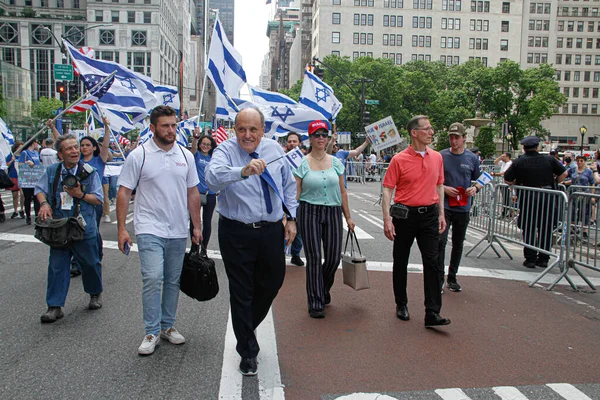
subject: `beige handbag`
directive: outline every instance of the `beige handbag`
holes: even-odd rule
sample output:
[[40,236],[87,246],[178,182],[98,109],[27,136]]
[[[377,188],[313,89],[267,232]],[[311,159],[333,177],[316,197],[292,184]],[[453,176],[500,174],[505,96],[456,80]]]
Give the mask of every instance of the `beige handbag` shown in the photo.
[[[348,231],[347,239],[342,256],[343,280],[344,284],[349,286],[356,290],[361,290],[370,288],[370,286],[366,264],[366,259],[362,254],[355,233]],[[350,250],[348,253],[348,242],[350,239]],[[354,247],[354,242],[356,242],[356,251]]]

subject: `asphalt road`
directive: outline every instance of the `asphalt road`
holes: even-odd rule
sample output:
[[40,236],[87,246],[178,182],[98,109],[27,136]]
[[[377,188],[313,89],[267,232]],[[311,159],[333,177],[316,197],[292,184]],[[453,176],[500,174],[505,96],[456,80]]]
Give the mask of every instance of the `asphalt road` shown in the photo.
[[[288,266],[286,280],[270,315],[256,332],[261,346],[258,377],[243,379],[236,369],[239,362],[229,321],[228,286],[216,239],[216,213],[209,254],[216,260],[221,289],[217,298],[203,304],[181,295],[176,326],[188,341],[180,347],[164,342],[151,357],[139,357],[136,350],[144,335],[141,317],[141,284],[138,253],[134,249],[128,257],[116,250],[116,224],[103,222],[101,229],[105,242],[103,309],[87,311],[88,296],[83,292],[80,278],[73,278],[63,319],[52,325],[41,325],[38,318],[44,311],[48,248],[33,238],[33,229],[18,218],[0,225],[0,300],[5,309],[0,325],[0,389],[4,398],[37,399],[59,398],[288,399],[600,399],[597,345],[600,335],[600,301],[597,294],[588,290],[574,291],[562,283],[552,292],[526,284],[541,271],[523,269],[520,247],[507,245],[515,260],[486,251],[479,260],[474,255],[464,258],[458,277],[464,289],[461,293],[444,293],[443,315],[452,318],[453,325],[436,331],[423,329],[421,258],[415,245],[410,260],[409,293],[412,320],[404,323],[395,318],[391,282],[391,243],[383,236],[380,206],[374,204],[379,195],[379,183],[349,184],[350,203],[364,254],[368,257],[372,289],[356,292],[342,284],[340,270],[332,293],[333,301],[324,320],[312,320],[306,313],[303,268]],[[467,251],[484,235],[470,228],[465,245]],[[12,210],[7,193],[1,192],[9,215]],[[600,273],[587,273],[596,283],[600,283]]]

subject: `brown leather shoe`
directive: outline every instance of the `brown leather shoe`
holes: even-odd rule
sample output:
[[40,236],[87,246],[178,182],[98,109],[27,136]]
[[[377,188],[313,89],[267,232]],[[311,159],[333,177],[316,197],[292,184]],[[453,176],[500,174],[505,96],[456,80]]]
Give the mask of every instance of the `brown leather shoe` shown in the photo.
[[41,322],[44,323],[51,323],[55,322],[59,319],[61,319],[64,315],[64,314],[61,309],[61,307],[49,307],[45,313],[41,316]]

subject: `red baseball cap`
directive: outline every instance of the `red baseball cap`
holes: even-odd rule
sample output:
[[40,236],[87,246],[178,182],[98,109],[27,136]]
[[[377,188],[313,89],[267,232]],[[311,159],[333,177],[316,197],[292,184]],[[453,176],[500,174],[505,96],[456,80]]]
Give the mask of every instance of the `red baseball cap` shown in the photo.
[[457,187],[458,192],[459,192],[458,196],[454,197],[452,197],[448,196],[448,202],[449,206],[453,207],[464,206],[468,205],[469,201],[468,197],[464,188],[462,187]]
[[328,133],[329,129],[329,126],[327,122],[320,120],[316,120],[312,122],[311,122],[308,127],[308,134],[311,135],[317,131],[318,130],[323,129],[327,131]]

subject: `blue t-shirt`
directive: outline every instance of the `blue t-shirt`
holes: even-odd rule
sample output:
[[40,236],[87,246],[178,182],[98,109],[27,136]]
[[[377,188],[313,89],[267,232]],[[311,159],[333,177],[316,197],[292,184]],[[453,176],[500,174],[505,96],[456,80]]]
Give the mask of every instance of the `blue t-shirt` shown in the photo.
[[344,185],[347,189],[346,171],[345,173],[347,160],[350,152],[345,150],[338,150],[333,156],[340,160],[344,169],[344,174],[343,172],[344,180]]
[[[8,167],[8,174],[9,178],[18,178],[18,175],[16,167],[14,162],[9,166]],[[7,164],[12,160],[13,156],[13,154],[9,154],[6,158],[6,162]],[[15,162],[17,162],[16,159]]]
[[[583,172],[579,173],[578,169],[569,169],[568,178],[571,181],[571,185],[582,186],[593,186],[595,183],[592,170],[586,167]],[[585,191],[587,190],[582,190]]]
[[22,152],[19,158],[19,162],[21,163],[25,163],[27,161],[33,161],[34,165],[41,165],[39,154],[37,151],[32,151],[27,149]]
[[[465,149],[462,154],[453,154],[449,148],[439,151],[443,158],[444,170],[444,185],[455,188],[460,187],[464,188],[465,190],[471,186],[471,182],[477,180],[480,174],[480,163],[477,156],[470,151]],[[459,206],[451,207],[448,202],[448,197],[445,195],[444,202],[445,209],[458,212],[469,212],[471,205],[471,198],[466,206]]]
[[199,179],[199,184],[196,186],[201,194],[215,194],[215,192],[209,189],[206,183],[205,174],[205,170],[210,161],[211,157],[210,155],[204,155],[199,151],[197,151],[194,156],[195,160],[196,167]]
[[102,159],[100,156],[93,156],[91,160],[87,162],[83,160],[83,155],[80,160],[90,165],[95,168],[101,181],[103,180],[106,164]]

